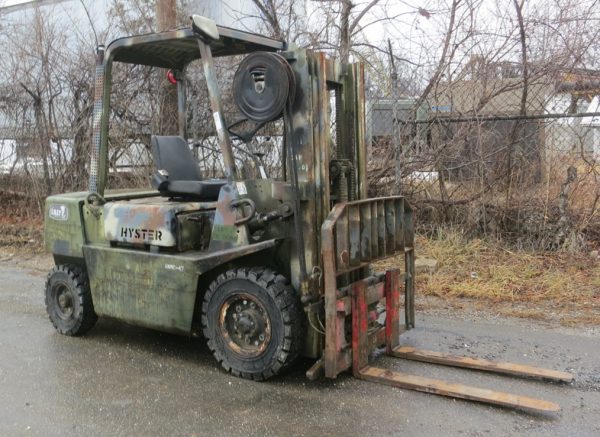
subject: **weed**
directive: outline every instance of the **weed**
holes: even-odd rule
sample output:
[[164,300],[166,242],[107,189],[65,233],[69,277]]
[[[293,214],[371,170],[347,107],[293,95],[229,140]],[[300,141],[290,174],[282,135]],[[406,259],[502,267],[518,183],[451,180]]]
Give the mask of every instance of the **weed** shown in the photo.
[[[437,259],[439,269],[433,274],[418,274],[417,279],[417,295],[436,296],[456,306],[461,299],[472,299],[498,306],[498,312],[504,315],[541,320],[548,320],[547,307],[567,313],[577,313],[561,318],[561,324],[586,323],[600,324],[600,262],[582,253],[568,252],[532,252],[506,249],[499,243],[479,239],[467,240],[458,229],[437,229],[433,238],[417,237],[416,248],[417,256]],[[388,268],[401,261],[397,259],[377,264],[377,269]]]

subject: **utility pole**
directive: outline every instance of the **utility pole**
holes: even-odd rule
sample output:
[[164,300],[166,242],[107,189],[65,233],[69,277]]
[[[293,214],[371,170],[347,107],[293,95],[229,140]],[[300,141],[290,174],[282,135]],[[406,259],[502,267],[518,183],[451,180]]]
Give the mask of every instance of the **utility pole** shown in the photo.
[[[161,85],[160,92],[158,133],[164,135],[174,135],[178,134],[178,116],[177,93],[177,87],[169,82],[166,78],[167,70],[161,70]],[[177,0],[156,0],[156,8],[157,30],[160,32],[174,29],[177,25]]]
[[157,26],[159,32],[168,30],[177,27],[176,14],[176,0],[156,0],[156,8]]

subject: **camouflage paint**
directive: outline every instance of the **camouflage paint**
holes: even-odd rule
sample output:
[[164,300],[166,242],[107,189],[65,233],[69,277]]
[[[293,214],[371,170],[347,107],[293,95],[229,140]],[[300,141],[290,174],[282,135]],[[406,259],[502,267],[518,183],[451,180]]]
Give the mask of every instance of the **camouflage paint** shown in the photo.
[[187,335],[191,333],[199,276],[217,266],[243,256],[274,247],[277,240],[268,240],[251,246],[238,247],[213,253],[203,252],[189,252],[182,254],[156,253],[125,248],[106,247],[85,245],[83,250],[91,288],[95,311],[100,315],[124,320],[130,323],[159,330]]
[[[55,195],[47,198],[45,204],[45,214],[44,237],[46,250],[57,256],[81,258],[83,256],[82,249],[84,242],[84,238],[83,229],[81,221],[81,207],[88,192],[79,192]],[[65,212],[61,218],[51,214],[51,211],[64,210]]]
[[104,235],[107,241],[140,244],[146,244],[163,247],[177,247],[178,224],[177,217],[180,213],[194,211],[214,211],[217,202],[174,202],[164,197],[154,197],[124,201],[110,202],[103,205],[104,227]]
[[[284,182],[265,179],[257,180],[244,180],[225,185],[221,190],[216,208],[209,251],[213,252],[234,247],[244,246],[256,242],[274,238],[278,239],[287,238],[293,235],[291,218],[269,222],[267,226],[260,225],[256,220],[260,215],[276,211],[285,203],[289,204],[292,199],[291,188]],[[245,218],[249,212],[248,208],[231,206],[232,202],[250,198],[255,206],[255,217],[246,224],[236,225],[235,222]],[[263,232],[257,237],[259,230]],[[285,258],[283,263],[288,264]]]
[[[329,171],[333,159],[346,160],[350,165],[349,199],[363,200],[367,198],[366,173],[366,143],[364,123],[364,70],[360,64],[344,65],[308,50],[297,49],[281,53],[291,65],[297,84],[296,98],[288,112],[292,154],[297,165],[301,234],[296,236],[293,217],[280,211],[292,211],[295,198],[290,179],[284,182],[269,180],[238,180],[234,165],[228,165],[231,179],[222,189],[217,202],[185,202],[156,198],[157,192],[106,193],[104,205],[86,202],[87,193],[76,193],[49,197],[46,208],[46,245],[58,257],[71,257],[85,263],[89,271],[93,298],[99,314],[115,317],[140,325],[181,333],[190,332],[199,283],[200,276],[224,263],[252,254],[257,264],[278,265],[302,296],[308,314],[314,317],[325,307],[338,304],[327,293],[335,295],[350,284],[365,278],[369,262],[380,257],[379,248],[388,244],[379,241],[380,217],[387,217],[386,202],[368,200],[369,208],[352,206],[347,202],[339,202],[339,193],[333,193]],[[90,190],[104,195],[107,173],[108,124],[113,61],[185,70],[187,63],[200,57],[199,41],[190,28],[173,31],[118,39],[110,44],[97,70],[94,123],[94,142],[91,172],[97,167],[96,185],[90,179]],[[210,43],[210,50],[215,57],[247,53],[254,51],[282,51],[286,44],[260,36],[218,27],[222,39]],[[337,147],[337,155],[332,155],[329,114],[330,90],[335,90],[339,98],[339,122],[343,140]],[[325,348],[325,336],[310,323],[303,353],[308,356],[318,358]],[[402,229],[396,230],[405,242],[412,238],[412,212],[405,208]],[[335,237],[325,232],[332,207],[344,210],[343,219],[334,221]],[[60,218],[59,204],[68,210],[68,220],[49,219],[51,207],[55,209],[55,216]],[[147,233],[120,235],[121,228],[153,230],[152,239]],[[414,309],[409,298],[405,310],[409,327],[414,323]],[[309,276],[301,279],[298,256],[301,249]],[[406,257],[407,278],[414,274],[414,254]],[[158,244],[156,230],[163,231],[169,241]],[[219,107],[218,93],[210,93],[215,108]],[[351,271],[340,267],[345,263],[358,267]],[[343,354],[343,362],[351,362],[347,349]],[[411,281],[405,283],[407,293],[413,290]],[[220,141],[227,156],[227,142]],[[366,230],[363,224],[378,222]],[[338,254],[336,247],[347,247]],[[180,98],[180,110],[186,103]]]
[[215,252],[236,247],[245,246],[249,244],[249,239],[248,230],[246,225],[238,226],[234,223],[238,220],[240,212],[235,208],[230,205],[233,201],[239,199],[238,193],[235,184],[230,183],[223,186],[220,191],[214,218],[211,240],[209,248],[209,252]]
[[[101,207],[93,206],[86,203],[89,192],[74,192],[50,196],[46,199],[45,206],[44,236],[46,249],[55,255],[77,258],[83,258],[82,247],[85,243],[108,244],[104,236],[103,216]],[[156,195],[155,191],[150,192],[138,190],[131,191],[114,190],[107,192],[106,200],[116,200],[141,198]],[[62,219],[50,216],[51,209],[65,207],[67,211],[66,217]]]

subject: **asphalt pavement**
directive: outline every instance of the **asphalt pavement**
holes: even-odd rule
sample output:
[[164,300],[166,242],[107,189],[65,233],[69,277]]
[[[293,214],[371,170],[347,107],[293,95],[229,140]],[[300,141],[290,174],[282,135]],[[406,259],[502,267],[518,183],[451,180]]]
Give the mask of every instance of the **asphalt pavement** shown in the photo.
[[563,409],[557,414],[535,415],[509,409],[382,386],[341,375],[337,380],[312,382],[305,379],[304,374],[311,361],[301,361],[286,374],[263,383],[241,380],[223,372],[216,365],[203,339],[179,337],[102,319],[84,338],[69,338],[56,333],[46,315],[43,303],[44,271],[0,262],[0,436],[71,436],[92,435],[146,436],[241,435],[328,435],[482,436],[511,435],[568,436],[600,436],[600,331],[592,328],[569,329],[543,326],[536,322],[460,315],[456,317],[418,315],[417,328],[402,337],[405,344],[456,354],[523,363],[574,372],[576,380],[570,384],[548,383],[381,357],[376,364],[409,373],[540,398],[560,404]]

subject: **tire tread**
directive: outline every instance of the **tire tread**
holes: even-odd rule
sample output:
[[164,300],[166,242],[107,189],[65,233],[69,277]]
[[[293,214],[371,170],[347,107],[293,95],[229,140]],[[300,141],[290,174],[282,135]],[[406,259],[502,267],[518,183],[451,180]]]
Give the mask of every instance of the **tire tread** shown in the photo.
[[[47,276],[45,284],[45,306],[51,322],[54,327],[59,333],[69,336],[76,336],[83,335],[93,327],[97,320],[97,316],[94,310],[88,276],[84,269],[74,264],[66,264],[64,265],[58,265],[51,269]],[[65,274],[75,289],[81,310],[81,315],[73,326],[68,328],[59,325],[51,314],[49,290],[51,278],[56,274]]]
[[[304,337],[304,327],[300,302],[297,294],[285,277],[267,267],[253,267],[251,268],[241,268],[230,270],[218,276],[209,286],[203,301],[201,322],[204,335],[207,339],[208,346],[219,364],[227,371],[238,377],[260,381],[265,380],[276,375],[290,366],[300,354],[300,350]],[[263,361],[264,367],[255,372],[249,372],[245,369],[241,370],[235,369],[228,363],[226,358],[215,342],[211,337],[211,331],[208,325],[208,310],[210,301],[220,286],[231,279],[239,279],[248,280],[263,288],[270,296],[276,304],[282,316],[284,327],[282,346],[277,352],[277,359],[270,365]]]

